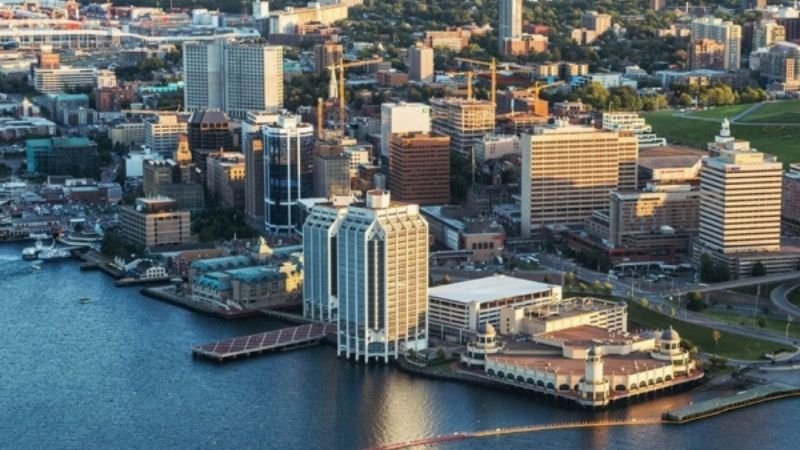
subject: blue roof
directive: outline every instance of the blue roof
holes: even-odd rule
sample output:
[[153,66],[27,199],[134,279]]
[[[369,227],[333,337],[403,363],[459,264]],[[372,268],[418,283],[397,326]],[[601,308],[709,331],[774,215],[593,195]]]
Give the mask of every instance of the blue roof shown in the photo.
[[192,262],[190,267],[201,272],[207,272],[238,268],[247,266],[252,264],[251,258],[247,256],[225,256],[227,257],[212,258],[199,260]]
[[279,279],[283,275],[275,267],[269,266],[254,266],[225,271],[235,279],[247,284],[258,283],[263,281]]
[[218,291],[227,290],[231,289],[230,276],[221,272],[212,272],[201,275],[194,283],[204,287],[214,289]]

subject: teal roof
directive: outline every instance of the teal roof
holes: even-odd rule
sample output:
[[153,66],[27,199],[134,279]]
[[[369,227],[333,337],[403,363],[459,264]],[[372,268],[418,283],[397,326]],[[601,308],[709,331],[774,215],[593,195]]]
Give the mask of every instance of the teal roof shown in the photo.
[[274,267],[266,266],[251,266],[253,267],[248,267],[226,271],[232,278],[247,284],[259,283],[264,281],[280,279],[283,275]]
[[250,257],[244,256],[227,256],[224,257],[205,259],[192,262],[190,267],[201,272],[208,272],[233,269],[244,267],[252,264]]
[[89,97],[85,94],[75,94],[61,93],[50,96],[58,101],[84,100],[88,101]]
[[227,290],[231,289],[230,276],[221,272],[211,272],[202,275],[194,281],[194,283],[201,286],[219,291]]

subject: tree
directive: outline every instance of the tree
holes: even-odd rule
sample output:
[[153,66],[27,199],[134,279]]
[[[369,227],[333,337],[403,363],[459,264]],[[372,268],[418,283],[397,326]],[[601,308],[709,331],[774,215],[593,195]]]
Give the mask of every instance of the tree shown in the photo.
[[581,282],[578,287],[581,293],[585,292],[588,288],[588,287],[585,283]]
[[564,276],[564,284],[568,286],[570,286],[574,284],[575,280],[575,274],[572,272],[566,272]]
[[766,320],[764,317],[760,317],[757,319],[757,323],[759,327],[764,328],[766,325]]
[[752,276],[755,277],[766,276],[767,272],[765,265],[760,261],[758,261],[752,266],[751,273]]
[[611,295],[613,292],[613,285],[609,282],[605,282],[603,285],[603,289],[605,294],[607,295]]
[[598,293],[602,290],[603,287],[601,282],[599,280],[595,280],[592,285],[592,290]]
[[714,340],[715,344],[715,346],[718,346],[718,343],[721,338],[721,334],[718,330],[714,329],[712,332],[712,339]]

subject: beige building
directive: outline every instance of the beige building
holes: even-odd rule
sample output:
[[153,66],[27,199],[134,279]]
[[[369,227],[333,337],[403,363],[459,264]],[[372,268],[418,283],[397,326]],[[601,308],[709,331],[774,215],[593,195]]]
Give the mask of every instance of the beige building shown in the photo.
[[426,82],[432,82],[434,79],[434,49],[418,44],[409,48],[408,55],[409,78],[411,81]]
[[246,172],[245,157],[242,153],[236,152],[222,152],[209,154],[206,161],[206,185],[209,195],[217,197],[223,207],[239,209],[244,209],[245,205],[245,176]]
[[471,36],[471,32],[457,28],[452,30],[438,31],[426,31],[424,37],[425,45],[431,48],[442,48],[458,52],[469,45],[469,41]]
[[713,70],[725,70],[725,62],[726,48],[723,43],[712,39],[700,39],[691,42],[689,47],[690,63],[690,70],[706,69]]
[[159,113],[152,119],[145,121],[144,134],[145,144],[154,152],[165,156],[170,155],[175,151],[178,146],[179,137],[186,134],[188,130],[188,122],[190,114],[170,112]]
[[472,100],[457,98],[431,99],[432,123],[433,132],[450,137],[451,151],[467,158],[471,158],[474,145],[487,134],[495,131],[495,119],[496,105],[487,100]]
[[651,185],[641,191],[613,191],[610,195],[609,222],[609,244],[614,247],[635,247],[636,237],[640,235],[662,234],[673,235],[677,232],[695,233],[699,225],[700,192],[689,185]]
[[593,210],[608,209],[608,193],[613,190],[635,190],[637,183],[637,162],[638,146],[636,137],[632,133],[603,131],[592,127],[572,126],[562,120],[553,125],[535,128],[533,134],[523,134],[521,141],[522,163],[521,203],[522,207],[522,220],[521,229],[523,236],[538,235],[549,225],[578,225],[591,216]]
[[753,28],[753,39],[752,46],[753,50],[768,47],[778,42],[786,41],[786,32],[785,27],[772,20],[762,20]]
[[191,234],[191,223],[189,211],[176,211],[176,201],[167,197],[137,198],[135,207],[122,207],[120,214],[120,224],[123,237],[131,243],[148,248],[152,248],[181,245],[194,242],[194,238]]
[[691,34],[693,43],[705,39],[710,39],[719,42],[724,45],[724,50],[722,70],[738,70],[741,66],[741,50],[742,28],[732,22],[713,17],[702,17],[691,22]]

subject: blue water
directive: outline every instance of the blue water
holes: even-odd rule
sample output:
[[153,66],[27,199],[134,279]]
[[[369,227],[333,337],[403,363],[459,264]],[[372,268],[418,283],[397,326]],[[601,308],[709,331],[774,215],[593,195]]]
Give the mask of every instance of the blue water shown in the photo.
[[[74,262],[47,264],[38,272],[19,258],[20,246],[0,245],[0,449],[156,449],[179,448],[204,449],[358,449],[427,436],[531,424],[620,416],[642,417],[654,415],[689,400],[687,393],[608,412],[592,413],[555,406],[538,398],[457,384],[419,379],[382,366],[365,367],[337,359],[332,347],[322,346],[219,365],[191,358],[191,346],[217,339],[285,326],[267,319],[229,321],[203,316],[140,296],[137,289],[118,289],[102,273],[80,272]],[[800,400],[788,400],[755,407],[690,425],[563,431],[441,444],[446,449],[525,448],[619,448],[642,449],[687,448],[795,448],[800,435],[794,419],[800,415]],[[92,297],[93,303],[80,304],[81,297]]]

